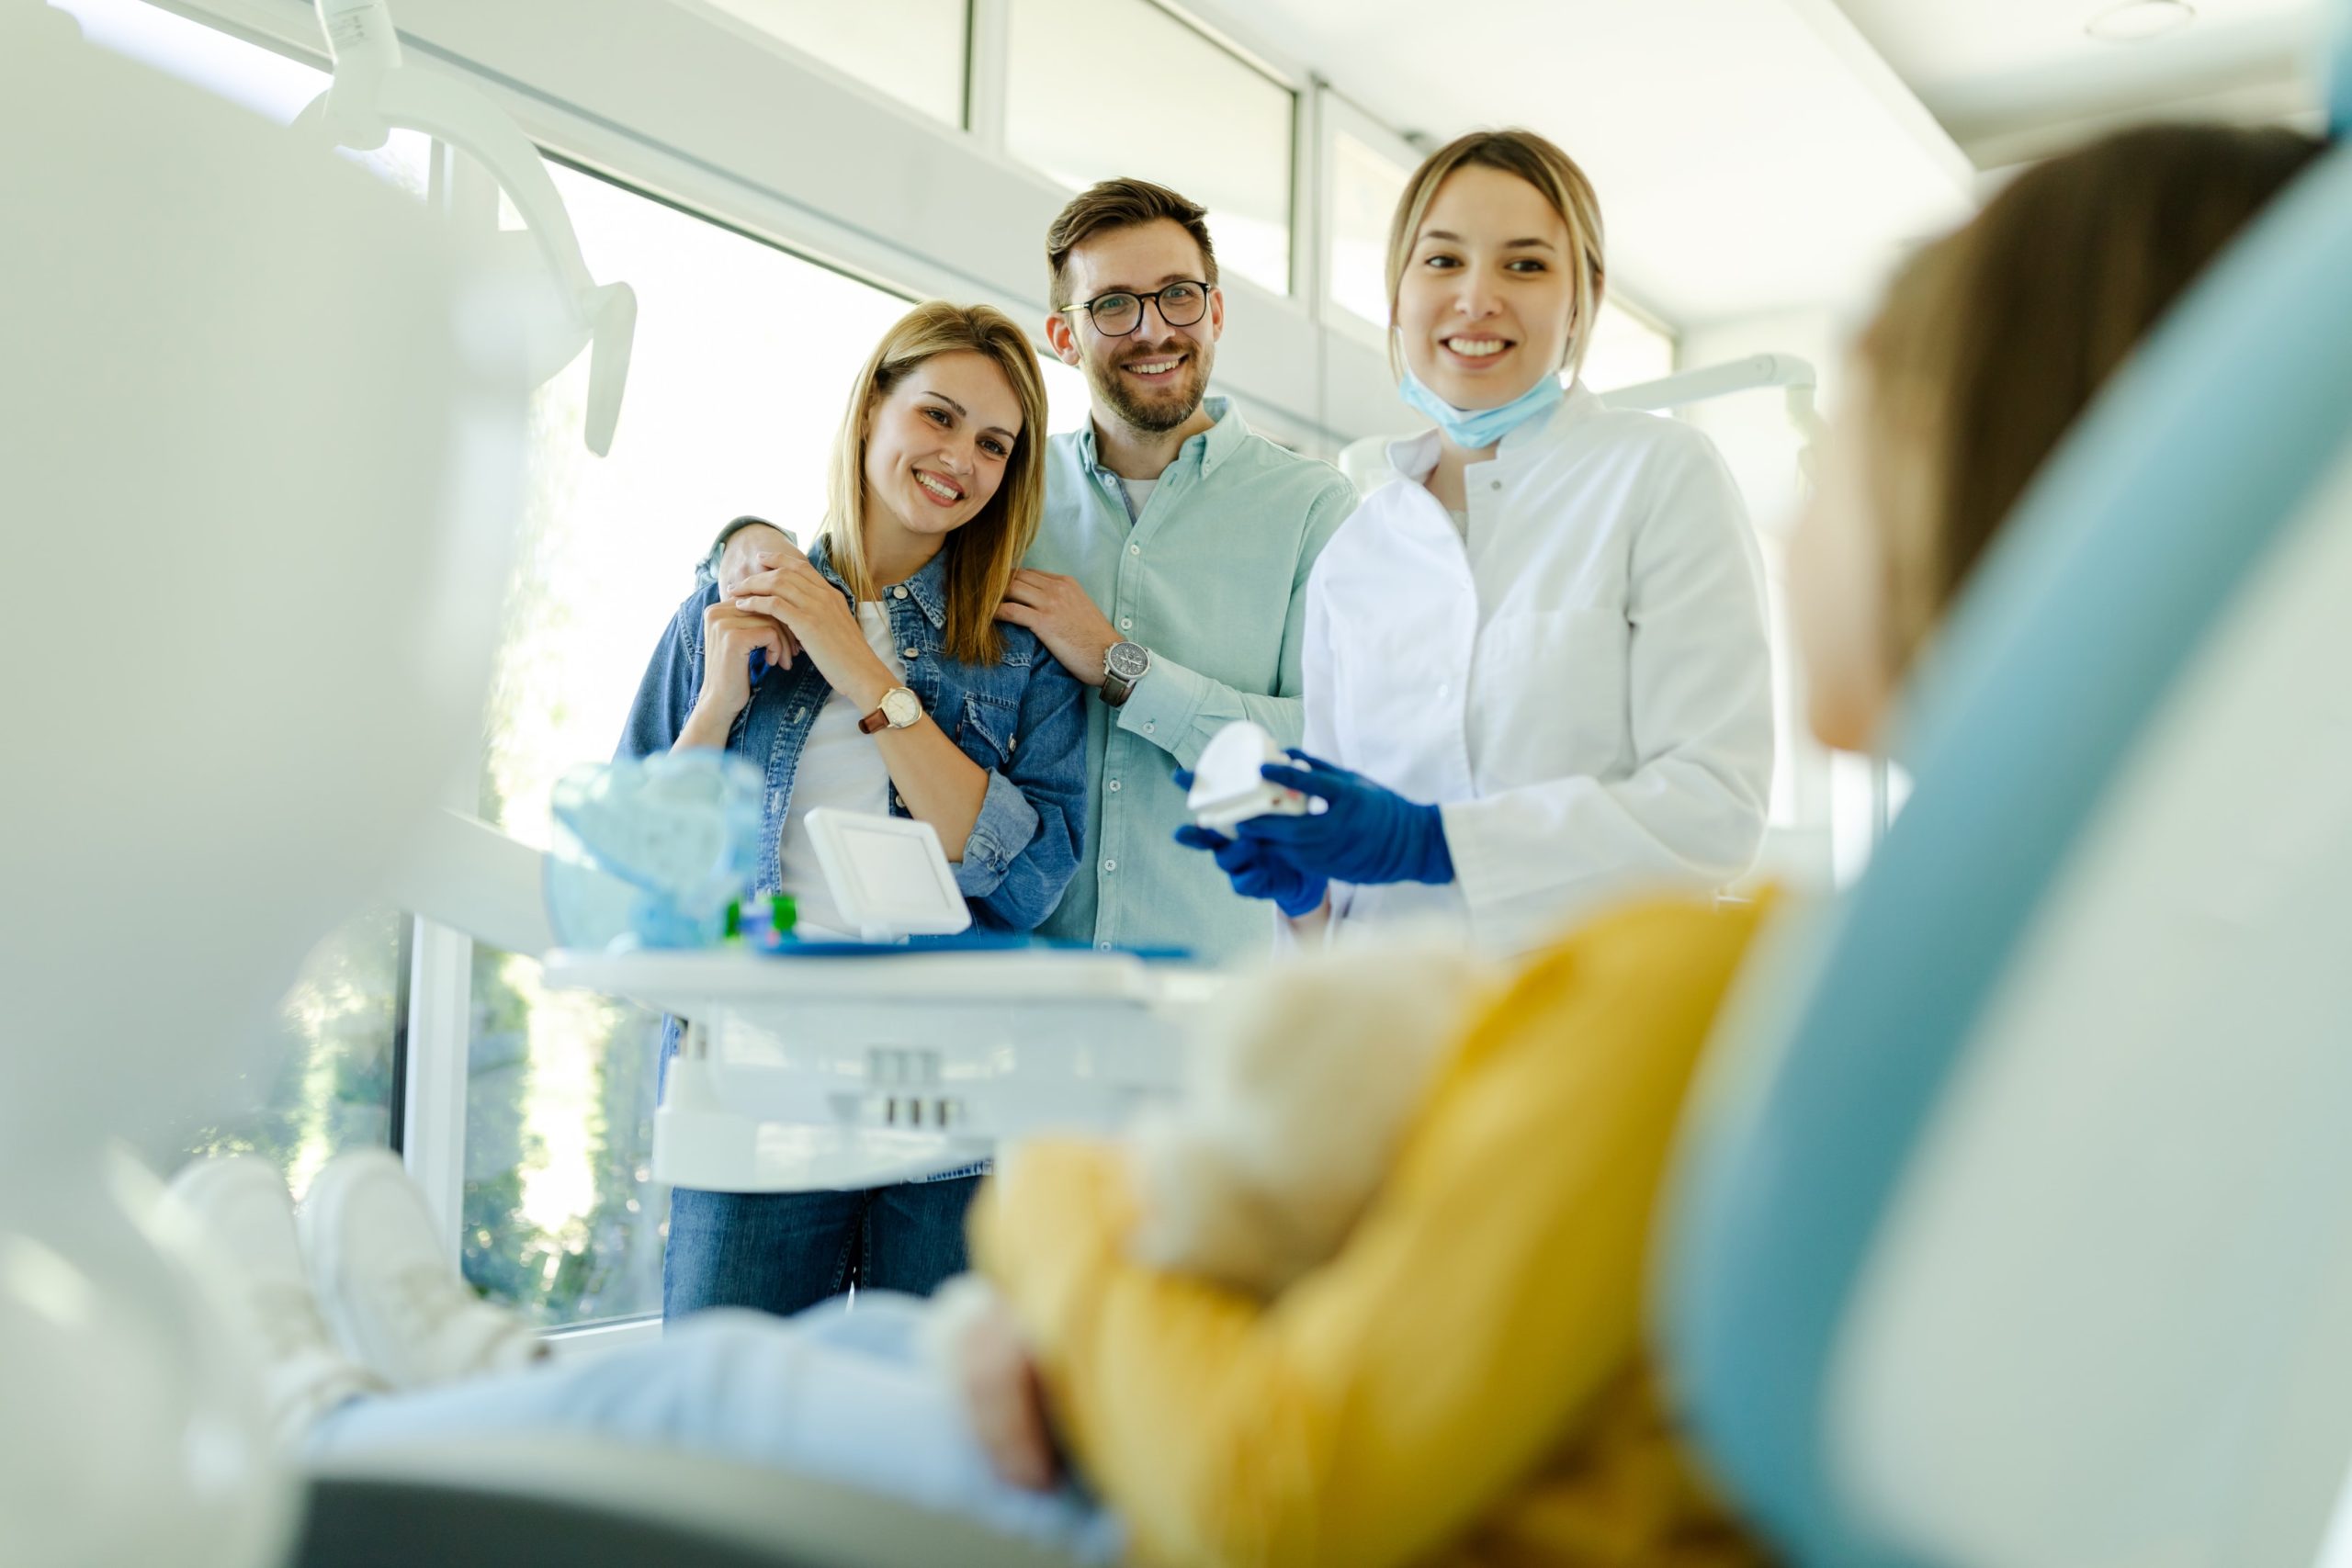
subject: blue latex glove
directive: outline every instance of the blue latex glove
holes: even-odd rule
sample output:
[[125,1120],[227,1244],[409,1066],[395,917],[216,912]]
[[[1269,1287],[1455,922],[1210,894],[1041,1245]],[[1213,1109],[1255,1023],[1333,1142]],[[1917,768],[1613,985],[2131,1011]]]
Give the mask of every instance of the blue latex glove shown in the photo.
[[1295,764],[1266,763],[1261,773],[1268,781],[1328,802],[1328,810],[1309,816],[1261,815],[1237,825],[1241,841],[1261,843],[1279,852],[1292,865],[1329,879],[1363,886],[1408,881],[1442,885],[1455,879],[1439,807],[1414,802],[1361,775],[1290,748]]
[[1174,830],[1174,840],[1188,847],[1209,851],[1238,893],[1246,897],[1272,899],[1285,915],[1296,918],[1312,913],[1325,903],[1329,878],[1304,871],[1270,846],[1247,840],[1234,840],[1213,830],[1188,824]]

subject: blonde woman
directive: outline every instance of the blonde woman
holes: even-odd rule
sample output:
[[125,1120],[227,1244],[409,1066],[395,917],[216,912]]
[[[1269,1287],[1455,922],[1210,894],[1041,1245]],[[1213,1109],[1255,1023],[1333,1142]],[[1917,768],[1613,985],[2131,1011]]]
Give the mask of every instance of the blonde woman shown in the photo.
[[[814,806],[916,817],[934,828],[980,927],[1031,931],[1052,910],[1079,863],[1086,815],[1082,689],[1028,631],[997,620],[1014,570],[1035,538],[1042,511],[1046,400],[1035,352],[1012,321],[992,308],[930,301],[894,323],[854,381],[831,468],[827,513],[805,557],[778,527],[753,518],[729,525],[654,653],[626,728],[622,753],[723,746],[763,768],[767,787],[762,888],[795,895],[808,928],[837,929],[804,819]],[[978,1172],[856,1191],[757,1195],[674,1190],[664,1268],[665,1317],[721,1304],[791,1313],[855,1285],[923,1293],[964,1265],[963,1216]]]
[[1439,916],[1496,950],[1529,947],[1573,911],[1634,887],[1713,889],[1747,870],[1764,834],[1773,760],[1771,683],[1760,571],[1741,499],[1711,443],[1686,424],[1607,409],[1577,379],[1605,288],[1601,217],[1590,184],[1562,151],[1532,131],[1464,135],[1430,156],[1409,181],[1393,223],[1388,265],[1392,351],[1405,400],[1436,427],[1388,449],[1398,478],[1367,498],[1318,559],[1309,587],[1305,649],[1305,755],[1267,775],[1329,803],[1320,815],[1257,818],[1232,839],[1188,828],[1179,840],[1214,852],[1240,893],[1271,899],[1306,928]]

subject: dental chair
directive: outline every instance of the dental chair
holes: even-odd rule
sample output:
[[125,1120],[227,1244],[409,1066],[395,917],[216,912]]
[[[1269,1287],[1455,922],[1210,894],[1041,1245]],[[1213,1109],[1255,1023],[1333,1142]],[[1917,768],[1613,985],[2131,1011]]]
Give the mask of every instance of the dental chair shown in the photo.
[[[1682,1405],[1719,1480],[1793,1562],[1833,1568],[2302,1567],[2320,1551],[2352,1454],[2352,147],[2338,145],[2245,235],[2118,378],[2029,496],[1951,629],[1905,726],[1917,788],[1860,884],[1822,929],[1792,937],[1716,1050],[1686,1134],[1667,1233],[1659,1328]],[[2334,124],[2352,128],[2352,32],[2338,30]]]

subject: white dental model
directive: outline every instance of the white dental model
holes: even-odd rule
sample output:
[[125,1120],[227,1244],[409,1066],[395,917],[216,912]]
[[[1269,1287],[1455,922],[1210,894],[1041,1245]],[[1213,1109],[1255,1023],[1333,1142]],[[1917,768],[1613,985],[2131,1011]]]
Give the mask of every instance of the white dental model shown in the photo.
[[1288,762],[1287,755],[1265,728],[1247,719],[1235,721],[1217,732],[1204,748],[1194,769],[1186,804],[1199,826],[1222,833],[1256,815],[1309,815],[1320,803],[1301,793],[1266,781],[1260,771],[1263,764]]
[[[517,127],[481,93],[450,76],[407,67],[385,0],[314,0],[334,65],[334,85],[298,117],[296,130],[323,130],[336,144],[364,152],[382,147],[393,128],[421,131],[466,152],[492,175],[526,223],[525,233],[498,233],[492,253],[520,278],[537,275],[538,286],[525,292],[530,305],[514,318],[527,334],[531,380],[545,382],[588,347],[592,353],[583,437],[593,454],[609,455],[630,361],[638,308],[635,294],[626,282],[599,286],[586,268],[569,215],[538,152]],[[513,255],[518,248],[535,248],[540,265]]]

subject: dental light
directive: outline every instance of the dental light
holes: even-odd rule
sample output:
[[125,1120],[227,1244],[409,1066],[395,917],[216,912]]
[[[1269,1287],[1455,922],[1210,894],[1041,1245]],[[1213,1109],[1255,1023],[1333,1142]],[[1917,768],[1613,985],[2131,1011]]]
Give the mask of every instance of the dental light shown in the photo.
[[599,457],[609,454],[628,370],[637,315],[636,296],[625,282],[599,286],[588,271],[565,209],[538,152],[511,120],[481,93],[448,76],[408,68],[385,0],[314,0],[334,66],[334,84],[296,120],[296,129],[325,132],[338,145],[363,152],[379,149],[395,128],[424,132],[467,153],[493,177],[526,224],[526,235],[501,233],[495,243],[506,253],[522,244],[536,247],[547,283],[523,321],[529,333],[532,378],[543,383],[588,347],[591,363],[583,439]]

